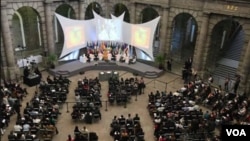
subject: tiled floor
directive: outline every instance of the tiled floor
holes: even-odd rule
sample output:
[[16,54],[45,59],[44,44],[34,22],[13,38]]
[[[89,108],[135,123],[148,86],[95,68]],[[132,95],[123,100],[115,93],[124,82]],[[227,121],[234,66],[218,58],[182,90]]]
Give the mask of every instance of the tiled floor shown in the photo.
[[[87,130],[96,132],[99,137],[99,141],[113,141],[113,138],[109,135],[110,129],[110,124],[112,119],[115,115],[120,116],[122,113],[126,118],[129,113],[133,116],[138,113],[141,118],[142,127],[145,133],[145,141],[154,141],[153,131],[154,129],[152,120],[146,108],[148,101],[148,94],[152,91],[158,90],[167,91],[175,91],[184,85],[180,75],[175,74],[166,72],[165,74],[160,77],[156,79],[151,79],[143,78],[146,84],[145,95],[138,95],[137,100],[135,96],[132,97],[131,102],[126,105],[126,109],[124,105],[119,106],[115,104],[113,105],[107,104],[107,108],[105,107],[105,103],[103,103],[103,107],[101,108],[102,118],[100,121],[95,122],[92,124],[86,124],[82,122],[78,122],[72,121],[70,113],[72,112],[72,107],[74,103],[64,104],[61,110],[61,114],[58,119],[57,125],[58,131],[59,129],[59,134],[53,137],[53,141],[66,141],[68,134],[73,135],[73,130],[76,125],[81,129],[84,125],[89,129]],[[74,102],[74,90],[77,85],[77,80],[86,76],[88,78],[94,78],[98,76],[99,71],[89,71],[82,75],[76,75],[69,78],[72,82],[70,85],[70,91],[67,98],[67,102]],[[9,126],[6,130],[5,134],[2,137],[1,141],[7,141],[7,136],[13,128],[14,124],[16,120],[16,115],[11,117],[11,121]],[[28,88],[29,95],[25,98],[22,104],[24,108],[26,102],[30,101],[34,94],[34,92],[38,88],[34,86]],[[108,82],[106,81],[101,82],[102,86],[102,100],[106,102],[107,98]],[[122,71],[119,71],[120,77],[126,78],[135,77],[130,73]],[[43,76],[44,80],[48,75],[48,73],[44,71]]]

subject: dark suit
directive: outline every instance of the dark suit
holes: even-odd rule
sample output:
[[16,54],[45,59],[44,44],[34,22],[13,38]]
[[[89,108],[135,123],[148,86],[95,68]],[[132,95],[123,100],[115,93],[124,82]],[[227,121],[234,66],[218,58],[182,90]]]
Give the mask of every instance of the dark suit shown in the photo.
[[24,77],[28,77],[30,72],[28,68],[29,67],[25,67],[24,72],[23,73]]
[[18,138],[13,134],[9,134],[8,137],[9,140],[14,140]]
[[34,139],[32,135],[28,134],[26,136],[27,141],[29,138],[29,140],[33,140]]

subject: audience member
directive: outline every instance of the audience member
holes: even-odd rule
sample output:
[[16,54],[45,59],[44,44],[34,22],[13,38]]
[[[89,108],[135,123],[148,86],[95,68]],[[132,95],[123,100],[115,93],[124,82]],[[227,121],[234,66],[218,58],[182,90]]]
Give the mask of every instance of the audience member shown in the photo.
[[136,56],[132,56],[134,57],[131,59],[129,59],[129,64],[135,64],[136,62]]
[[71,136],[69,133],[67,141],[74,141],[74,140]]
[[16,123],[16,125],[14,125],[14,131],[19,132],[21,132],[23,128],[19,123]]
[[42,74],[37,66],[34,71],[34,73],[38,75],[40,80],[42,79]]
[[230,81],[228,77],[226,77],[224,84],[224,90],[227,91],[229,90],[229,81]]
[[168,71],[171,71],[172,69],[172,60],[168,60],[167,63],[167,67]]

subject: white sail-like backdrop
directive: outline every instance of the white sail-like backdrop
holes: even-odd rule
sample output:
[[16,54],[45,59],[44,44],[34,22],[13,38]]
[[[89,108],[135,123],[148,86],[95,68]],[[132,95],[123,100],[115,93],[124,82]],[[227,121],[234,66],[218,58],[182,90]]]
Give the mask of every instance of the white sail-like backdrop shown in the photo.
[[64,36],[64,44],[62,52],[59,58],[61,58],[68,54],[72,52],[80,49],[86,47],[88,42],[106,41],[119,42],[127,44],[135,47],[144,51],[153,61],[153,42],[155,30],[160,18],[160,16],[148,22],[140,24],[131,24],[123,21],[124,13],[120,16],[116,17],[112,15],[112,19],[107,19],[102,17],[94,12],[94,18],[90,20],[76,20],[67,18],[55,13],[55,14],[61,25],[63,30]]

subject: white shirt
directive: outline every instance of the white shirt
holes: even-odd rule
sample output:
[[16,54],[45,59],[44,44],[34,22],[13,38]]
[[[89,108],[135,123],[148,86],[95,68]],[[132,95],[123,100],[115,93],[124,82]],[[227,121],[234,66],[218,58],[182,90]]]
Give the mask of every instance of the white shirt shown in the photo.
[[136,62],[136,58],[133,58],[132,63],[135,63]]
[[183,125],[181,124],[175,123],[177,124],[175,124],[177,128],[183,129]]
[[3,99],[3,104],[8,105],[9,105],[8,99],[6,95]]
[[14,125],[14,131],[21,131],[22,127],[23,126],[18,125]]
[[81,129],[81,131],[83,134],[87,134],[88,133],[88,129],[87,128],[83,129],[85,128]]
[[155,123],[160,123],[161,122],[161,118],[157,118],[153,121],[155,121]]
[[240,109],[238,113],[240,115],[244,115],[246,112],[246,108],[244,107]]
[[23,131],[29,131],[30,129],[30,125],[28,124],[24,124],[23,127]]
[[209,76],[208,83],[212,83],[213,79],[214,78],[210,77]]
[[79,95],[75,96],[75,98],[76,102],[80,102],[81,100],[80,99],[80,95]]

